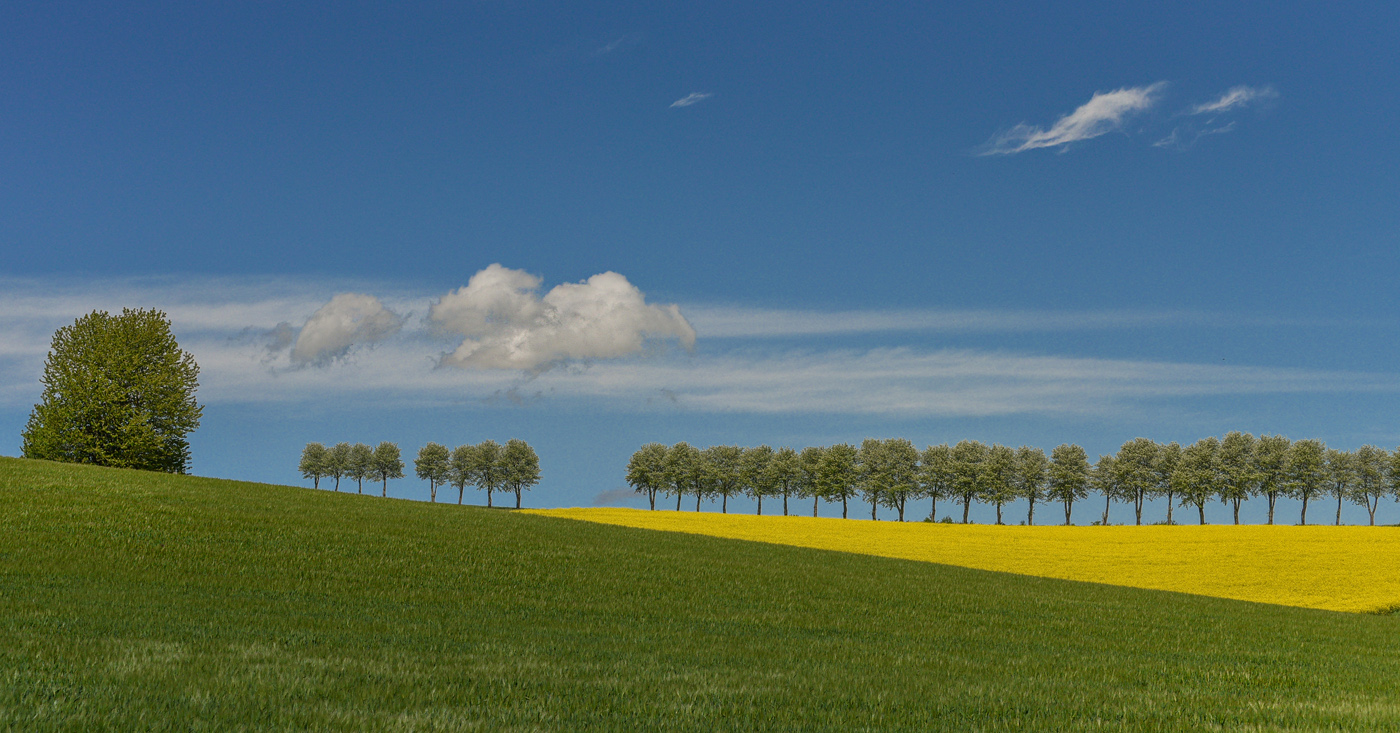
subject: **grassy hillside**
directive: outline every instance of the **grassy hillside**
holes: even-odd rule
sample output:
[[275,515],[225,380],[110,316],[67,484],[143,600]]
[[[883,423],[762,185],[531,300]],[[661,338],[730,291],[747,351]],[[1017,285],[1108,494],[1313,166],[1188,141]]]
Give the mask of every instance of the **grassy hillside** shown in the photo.
[[783,729],[832,730],[1102,729],[1400,729],[1400,618],[1336,613],[1009,575],[924,563],[602,525],[502,511],[426,504],[274,486],[0,459],[0,729],[182,729],[216,727],[440,730]]

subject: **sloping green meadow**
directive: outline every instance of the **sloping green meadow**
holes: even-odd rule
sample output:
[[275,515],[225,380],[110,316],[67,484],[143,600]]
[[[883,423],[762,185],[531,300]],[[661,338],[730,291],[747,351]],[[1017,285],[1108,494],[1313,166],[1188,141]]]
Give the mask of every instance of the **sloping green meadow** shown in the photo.
[[1301,609],[1019,576],[858,555],[617,527],[471,507],[437,505],[259,484],[0,459],[0,729],[673,730],[1400,729],[1400,618]]

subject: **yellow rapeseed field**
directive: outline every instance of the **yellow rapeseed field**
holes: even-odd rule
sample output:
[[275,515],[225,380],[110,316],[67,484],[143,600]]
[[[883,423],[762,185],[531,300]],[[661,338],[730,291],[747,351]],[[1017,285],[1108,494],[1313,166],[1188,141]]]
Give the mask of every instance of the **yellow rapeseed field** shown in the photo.
[[612,508],[530,510],[536,514],[627,526],[858,553],[1030,575],[1172,591],[1259,602],[1350,612],[1378,611],[1400,607],[1400,527],[1219,525],[1078,527],[961,525],[643,510]]

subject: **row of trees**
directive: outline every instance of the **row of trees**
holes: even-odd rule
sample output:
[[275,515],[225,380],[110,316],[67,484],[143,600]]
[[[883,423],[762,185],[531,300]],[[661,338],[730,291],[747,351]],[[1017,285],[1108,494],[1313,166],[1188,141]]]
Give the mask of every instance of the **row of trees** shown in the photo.
[[[503,446],[490,439],[475,445],[463,445],[451,450],[432,441],[420,449],[415,460],[415,474],[430,483],[431,500],[435,502],[438,487],[448,485],[458,488],[460,505],[466,485],[487,491],[487,507],[492,506],[492,492],[499,490],[513,491],[517,508],[521,508],[521,493],[538,483],[540,476],[538,456],[525,441],[512,439]],[[341,478],[354,479],[361,494],[363,480],[367,478],[382,480],[382,495],[387,497],[387,479],[404,477],[404,466],[398,445],[383,441],[374,449],[365,444],[339,443],[329,448],[320,443],[306,444],[298,467],[304,477],[313,481],[313,487],[318,489],[321,478],[334,478],[337,492]]]
[[1028,446],[1016,448],[967,440],[918,450],[908,439],[866,440],[858,447],[848,444],[794,450],[790,448],[719,446],[699,449],[683,442],[670,446],[651,442],[635,452],[628,465],[626,481],[655,508],[657,495],[675,495],[679,511],[683,497],[695,496],[697,512],[704,498],[719,498],[723,512],[731,494],[755,498],[760,515],[764,497],[781,497],[785,516],[790,498],[812,499],[814,517],[820,501],[841,502],[843,519],[848,515],[848,502],[858,498],[870,504],[872,520],[881,506],[895,510],[903,522],[908,501],[925,498],[932,500],[930,519],[935,516],[939,499],[961,503],[964,524],[974,502],[993,505],[1000,525],[1003,507],[1012,501],[1027,500],[1026,524],[1033,524],[1037,503],[1060,502],[1069,525],[1074,504],[1095,493],[1104,497],[1103,524],[1108,524],[1111,506],[1116,500],[1133,506],[1135,524],[1142,524],[1144,503],[1157,497],[1166,499],[1166,523],[1173,523],[1174,506],[1196,507],[1200,524],[1205,524],[1205,505],[1216,498],[1232,508],[1236,525],[1242,501],[1257,496],[1268,500],[1268,524],[1273,524],[1277,498],[1286,497],[1302,500],[1301,523],[1305,525],[1309,502],[1326,497],[1337,498],[1336,524],[1340,524],[1341,506],[1348,501],[1365,506],[1373,526],[1379,501],[1388,495],[1400,500],[1400,454],[1369,445],[1352,452],[1330,449],[1318,440],[1291,441],[1284,436],[1254,436],[1236,431],[1222,438],[1208,437],[1185,447],[1138,437],[1091,464],[1084,448],[1073,444],[1058,445],[1048,457],[1042,449]]
[[462,445],[450,450],[444,445],[432,442],[421,448],[415,461],[416,476],[430,482],[430,500],[435,502],[438,487],[451,485],[459,490],[459,504],[462,503],[465,486],[472,486],[487,492],[487,507],[492,506],[492,492],[499,490],[512,491],[515,496],[517,510],[521,507],[522,492],[529,489],[540,481],[539,459],[533,448],[523,441],[512,438],[503,446],[490,439],[474,445]]
[[318,442],[308,443],[303,451],[298,469],[304,477],[313,480],[313,488],[319,488],[319,481],[323,478],[334,478],[336,492],[342,477],[357,481],[357,492],[362,494],[363,480],[367,478],[382,480],[382,496],[387,496],[387,479],[404,477],[404,464],[397,444],[385,441],[374,448],[362,443],[350,444],[343,441],[329,448]]

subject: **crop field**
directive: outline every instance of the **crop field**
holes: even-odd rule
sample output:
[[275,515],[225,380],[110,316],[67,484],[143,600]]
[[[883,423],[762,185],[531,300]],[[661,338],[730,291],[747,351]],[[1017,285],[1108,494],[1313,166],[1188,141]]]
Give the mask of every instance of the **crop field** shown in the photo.
[[618,525],[940,563],[1002,572],[1180,592],[1266,603],[1351,612],[1392,612],[1400,606],[1400,527],[1240,525],[1170,526],[1007,526],[882,522],[826,518],[766,516],[602,508],[534,510],[537,514]]
[[0,730],[350,729],[367,730],[1356,730],[1400,729],[1400,619],[983,571],[940,564],[584,522],[512,511],[430,504],[288,487],[0,458]]

